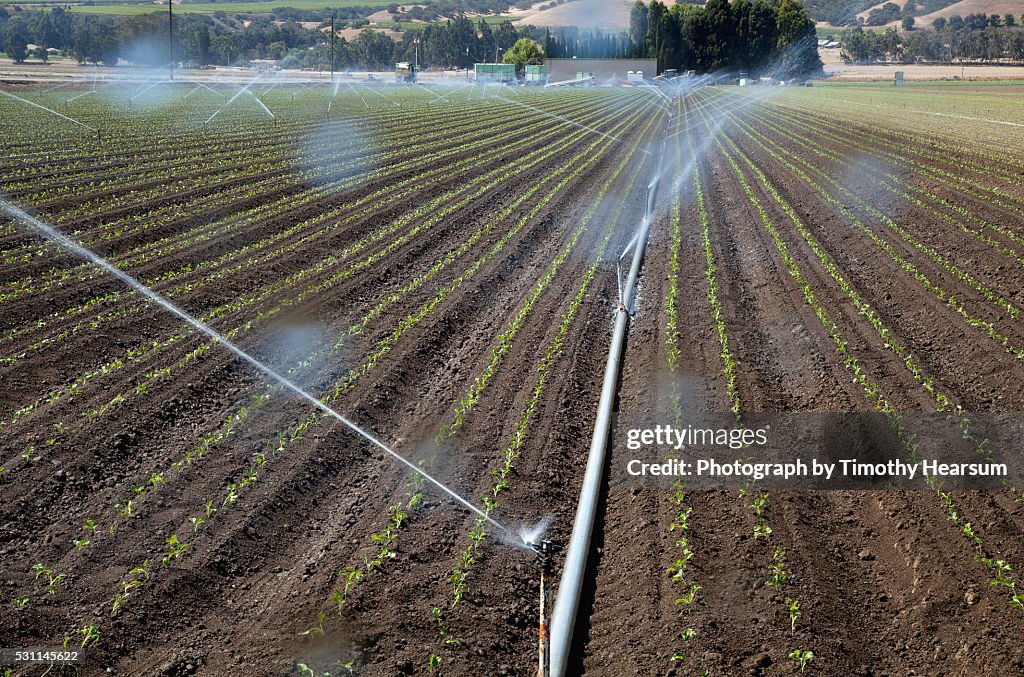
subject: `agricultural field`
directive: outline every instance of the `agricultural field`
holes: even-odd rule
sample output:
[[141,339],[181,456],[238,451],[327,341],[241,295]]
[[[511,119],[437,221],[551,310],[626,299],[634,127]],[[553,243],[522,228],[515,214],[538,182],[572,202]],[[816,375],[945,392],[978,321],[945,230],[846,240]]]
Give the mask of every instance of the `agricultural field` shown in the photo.
[[[942,412],[963,423],[974,412],[1015,412],[1024,407],[1024,117],[1021,85],[771,88],[679,86],[566,89],[275,82],[270,75],[257,82],[72,82],[66,85],[0,84],[0,194],[38,219],[0,217],[0,646],[85,648],[87,663],[51,675],[535,675],[537,668],[538,577],[534,555],[515,535],[540,523],[555,544],[569,541],[618,305],[616,263],[644,220],[651,230],[622,361],[616,408],[649,411],[666,383],[680,411],[729,413]],[[1024,497],[1018,487],[986,491],[716,491],[615,489],[603,491],[569,662],[570,675],[1024,675]],[[44,223],[99,257],[90,264],[41,234]],[[614,476],[629,454],[614,430],[607,471]],[[31,666],[4,675],[43,675],[48,666]]]

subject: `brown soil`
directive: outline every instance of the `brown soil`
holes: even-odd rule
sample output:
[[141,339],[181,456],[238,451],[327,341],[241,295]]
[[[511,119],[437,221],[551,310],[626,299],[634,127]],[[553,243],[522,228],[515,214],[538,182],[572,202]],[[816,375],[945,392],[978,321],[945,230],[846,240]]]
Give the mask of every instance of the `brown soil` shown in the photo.
[[[341,614],[330,598],[345,568],[372,556],[392,505],[406,501],[411,474],[337,423],[319,419],[276,454],[234,503],[221,505],[227,484],[241,482],[257,455],[312,411],[298,398],[274,396],[184,472],[167,471],[158,491],[144,491],[129,518],[114,507],[268,389],[257,373],[217,349],[181,368],[177,362],[201,343],[194,335],[86,382],[74,396],[11,420],[15,410],[128,351],[172,335],[179,325],[157,309],[149,308],[39,349],[0,372],[0,466],[0,645],[59,647],[66,633],[96,623],[102,634],[80,675],[286,675],[302,662],[339,675],[339,660],[361,675],[427,674],[430,655],[440,656],[442,675],[532,675],[535,670],[538,581],[531,553],[488,538],[469,571],[466,595],[453,609],[450,576],[469,542],[475,518],[432,487],[397,531],[393,556],[354,587]],[[620,140],[585,134],[526,172],[513,172],[418,236],[387,251],[391,236],[370,246],[354,260],[381,254],[379,261],[293,308],[287,300],[340,270],[340,263],[213,323],[224,332],[254,320],[238,342],[323,395],[382,344],[390,348],[331,404],[476,503],[487,494],[539,378],[538,366],[608,232],[608,246],[536,403],[514,472],[493,516],[514,528],[551,517],[550,538],[567,543],[601,385],[616,293],[615,260],[637,226],[655,159],[630,147],[657,147],[670,119],[644,95],[614,95],[620,110],[592,124]],[[661,491],[613,490],[603,496],[570,664],[570,675],[791,675],[798,669],[786,655],[796,647],[815,651],[807,675],[1024,675],[1024,623],[931,492],[772,492],[768,513],[774,544],[786,550],[789,581],[783,594],[764,586],[772,549],[753,537],[754,515],[736,492],[693,492],[689,576],[703,588],[691,612],[685,612],[665,568],[678,556],[670,496]],[[721,297],[743,411],[816,412],[872,409],[791,275],[729,162],[713,143],[699,160]],[[843,214],[736,125],[723,130],[777,188],[852,285],[948,396],[971,410],[1014,410],[1023,405],[1021,363],[931,294],[883,253]],[[670,248],[670,192],[662,190],[623,366],[618,409],[649,410],[665,385],[682,384],[687,412],[727,411],[718,339],[708,308],[705,255],[691,178],[680,183],[679,368],[669,373],[665,341]],[[829,176],[850,176],[844,185],[1009,299],[1023,282],[1016,261],[956,232],[924,206],[875,199],[888,172],[1004,227],[1024,233],[1020,215],[886,161],[887,131],[849,122],[844,132],[875,171],[853,175],[841,164],[815,160]],[[355,208],[338,214],[336,229],[264,267],[228,276],[176,301],[195,314],[261,290],[407,215],[401,234],[431,217],[416,210],[447,191],[556,145],[577,127],[555,139],[538,137],[514,154],[484,146],[482,165],[421,187],[387,209]],[[902,412],[934,409],[934,401],[843,295],[773,197],[741,162],[745,177],[820,301],[865,368]],[[145,276],[210,259],[411,175],[385,177],[129,272]],[[1024,567],[1024,507],[1003,493],[960,493],[956,498],[994,553]],[[464,425],[438,447],[430,442],[470,386],[484,373],[509,322],[583,223],[587,227],[525,319]],[[783,107],[737,114],[783,148],[802,153],[785,131],[845,157],[855,151]],[[118,286],[99,279],[2,305],[5,333]],[[909,245],[896,244],[900,252],[1014,342],[1024,340],[1024,327]],[[595,160],[540,207],[554,180],[513,208],[510,216],[422,285],[398,294],[550,173],[571,171],[592,156]],[[305,369],[272,336],[292,325],[317,327],[313,347],[324,355]],[[112,618],[112,598],[145,560],[152,575]],[[118,245],[118,252],[202,223],[204,216],[185,211],[170,227]],[[53,596],[32,575],[36,562],[68,575]],[[75,552],[87,519],[118,527]],[[190,545],[187,554],[162,566],[165,539],[173,533]],[[174,376],[147,394],[134,390],[146,375],[167,366]],[[686,105],[715,116],[716,93],[688,96]],[[120,392],[129,398],[95,423],[84,417]],[[394,300],[358,334],[348,327],[394,293]],[[473,268],[523,216],[527,223],[496,255]],[[607,96],[583,92],[577,116],[607,105]],[[240,197],[207,216],[212,222],[253,205]],[[56,328],[15,339],[0,356],[16,353]],[[209,501],[221,507],[196,534],[190,524]],[[908,151],[915,161],[953,172],[959,165]],[[39,263],[4,271],[5,281],[40,273]],[[803,613],[793,631],[784,601],[798,597]],[[202,205],[213,184],[188,195],[161,197]],[[96,158],[106,175],[132,156]],[[82,200],[78,195],[46,208],[53,218]],[[390,344],[388,337],[424,308],[430,310]],[[434,608],[458,645],[441,640]],[[598,140],[592,155],[570,164],[570,158]],[[619,439],[609,452],[612,466],[623,457]],[[322,636],[306,633],[325,611]],[[298,187],[290,185],[266,195],[277,200]],[[614,128],[640,110],[629,130]],[[698,123],[694,139],[711,137]],[[100,303],[86,318],[110,311]]]

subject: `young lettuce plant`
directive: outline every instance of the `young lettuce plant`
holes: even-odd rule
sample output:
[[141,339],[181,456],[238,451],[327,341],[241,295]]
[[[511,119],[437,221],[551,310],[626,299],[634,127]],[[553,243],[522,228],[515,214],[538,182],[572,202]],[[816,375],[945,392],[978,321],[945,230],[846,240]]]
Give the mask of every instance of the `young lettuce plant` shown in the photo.
[[95,645],[100,641],[100,633],[97,626],[94,623],[79,629],[79,633],[82,637],[80,648],[84,649],[91,643]]
[[800,617],[801,613],[798,600],[791,598],[786,598],[785,602],[788,607],[789,616],[791,621],[791,631],[795,631],[795,625],[798,618]]
[[801,673],[804,673],[806,667],[814,657],[813,651],[807,650],[795,649],[788,654],[788,657],[798,663]]
[[48,567],[41,563],[37,563],[31,568],[36,572],[34,580],[38,582],[41,577],[45,579],[47,586],[46,588],[47,594],[52,595],[56,594],[60,582],[66,578],[66,574],[62,573],[57,573]]
[[317,614],[317,624],[299,633],[297,633],[301,636],[312,638],[322,637],[325,635],[324,624],[326,617],[326,613],[321,612]]
[[170,566],[171,561],[185,554],[189,549],[189,544],[181,542],[178,538],[177,534],[173,534],[165,540],[167,551],[162,560],[162,564],[166,567]]

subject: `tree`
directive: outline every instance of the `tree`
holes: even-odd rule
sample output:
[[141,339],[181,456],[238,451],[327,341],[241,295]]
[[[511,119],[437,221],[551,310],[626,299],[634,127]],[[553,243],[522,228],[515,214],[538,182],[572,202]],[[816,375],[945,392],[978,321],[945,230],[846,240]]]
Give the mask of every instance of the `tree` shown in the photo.
[[645,42],[644,55],[656,58],[661,48],[660,44],[662,37],[661,27],[661,17],[667,10],[666,6],[658,0],[653,0],[648,8],[647,31],[645,38]]
[[481,19],[478,25],[479,38],[478,39],[478,47],[473,56],[482,61],[486,61],[491,58],[490,55],[494,54],[496,50],[496,41],[492,30],[489,24]]
[[943,17],[938,17],[931,23],[935,31],[940,32],[945,29],[947,24],[947,20]]
[[1006,14],[1004,18],[1004,22],[1007,27],[1012,27],[1016,25],[1016,20],[1014,14]]
[[393,41],[383,34],[370,28],[364,28],[352,42],[349,46],[350,53],[365,70],[383,70],[394,65],[392,59]]
[[658,0],[653,0],[649,6],[647,20],[648,30],[645,40],[646,48],[644,53],[647,57],[657,59],[659,71],[668,68],[678,68],[680,64],[680,41],[681,37],[680,28],[676,19],[664,4]]
[[520,37],[515,27],[511,21],[503,21],[498,27],[494,34],[496,45],[498,49],[503,50],[511,49]]
[[646,40],[648,32],[648,11],[642,0],[636,0],[630,12],[630,25],[629,34],[634,56],[640,57],[644,55],[645,51]]
[[506,52],[503,58],[503,63],[510,64],[515,64],[517,73],[524,71],[527,65],[532,65],[541,63],[543,58],[543,54],[539,46],[533,41],[528,38],[521,38]]
[[777,66],[780,77],[788,78],[805,76],[822,70],[823,65],[818,54],[815,24],[807,15],[802,6],[795,0],[782,0],[777,14],[779,62]]
[[15,20],[10,22],[7,26],[4,36],[4,50],[11,59],[16,63],[20,63],[24,62],[28,55],[27,46],[31,36],[26,25],[21,20]]
[[902,20],[902,26],[905,31],[911,31],[914,29],[915,19],[913,16],[905,16]]
[[71,50],[72,55],[80,63],[116,65],[120,52],[120,45],[116,28],[113,20],[106,20],[99,17],[90,17],[85,21],[77,22],[73,31],[71,41],[72,45]]
[[[697,37],[700,33],[699,16],[702,11],[702,7],[689,4],[676,4],[671,7],[670,11],[680,31],[680,39],[678,47],[679,57],[679,67],[683,70],[697,70],[698,66],[695,45],[699,43]],[[774,26],[774,11],[771,18]]]
[[198,66],[203,66],[210,63],[211,43],[209,26],[203,21],[208,19],[204,16],[196,14],[188,14],[183,17],[187,22],[178,31],[180,38],[183,60]]
[[655,54],[659,68],[663,70],[670,68],[680,68],[682,55],[681,44],[681,31],[675,17],[672,13],[666,11],[661,14],[658,31],[659,35],[658,41],[659,49]]
[[708,0],[701,11],[695,14],[692,22],[687,29],[688,36],[692,43],[698,70],[709,72],[729,67],[734,64],[736,55],[736,24],[728,0]]
[[211,40],[209,48],[211,52],[219,56],[218,62],[224,65],[229,65],[233,63],[238,55],[240,50],[239,44],[235,34],[222,34],[214,36]]
[[763,0],[757,0],[750,6],[748,33],[740,44],[746,53],[745,64],[750,69],[757,70],[761,67],[768,64],[775,52],[779,37],[775,10],[770,3]]
[[467,69],[475,60],[472,53],[476,42],[476,30],[471,20],[460,14],[451,23],[449,27],[451,38],[451,44],[454,60],[454,65]]
[[30,24],[31,31],[36,45],[44,47],[58,47],[60,43],[60,38],[53,21],[51,13],[47,12],[38,12]]

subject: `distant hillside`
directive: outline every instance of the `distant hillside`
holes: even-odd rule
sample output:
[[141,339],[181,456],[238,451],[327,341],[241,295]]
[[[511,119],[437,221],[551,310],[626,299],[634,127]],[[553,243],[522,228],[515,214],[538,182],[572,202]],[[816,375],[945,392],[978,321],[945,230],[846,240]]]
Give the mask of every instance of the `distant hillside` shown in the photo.
[[961,0],[938,11],[921,15],[917,20],[920,25],[930,25],[935,18],[941,17],[948,18],[955,15],[962,16],[980,13],[988,15],[997,14],[1004,17],[1008,14],[1012,14],[1018,19],[1024,16],[1024,0]]
[[913,16],[918,26],[928,26],[935,17],[964,16],[977,13],[1021,16],[1024,12],[1024,0],[936,0],[806,0],[803,4],[809,15],[817,21],[826,22],[836,26],[853,25],[860,19],[870,26],[896,25],[906,16]]
[[[520,18],[521,23],[537,26],[574,26],[585,29],[598,28],[627,30],[629,26],[629,13],[636,0],[564,0],[558,5],[555,0],[548,0],[544,2],[538,2],[528,9],[514,9],[510,14]],[[675,0],[663,0],[664,4],[670,6],[676,4]]]

